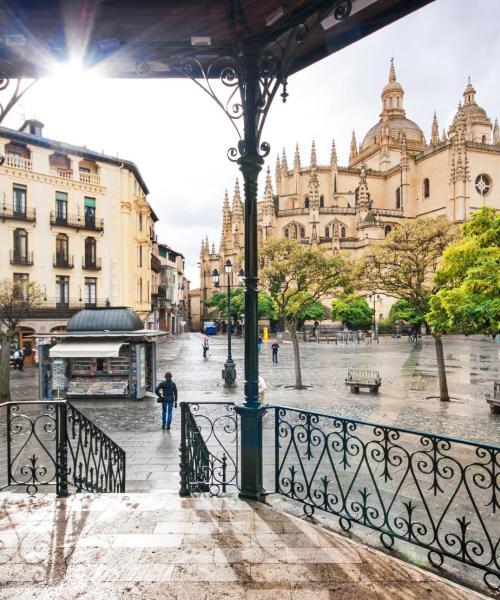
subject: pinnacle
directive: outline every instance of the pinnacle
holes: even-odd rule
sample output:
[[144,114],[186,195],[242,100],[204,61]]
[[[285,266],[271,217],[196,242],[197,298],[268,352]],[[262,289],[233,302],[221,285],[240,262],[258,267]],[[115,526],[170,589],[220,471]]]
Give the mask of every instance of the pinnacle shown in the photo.
[[394,65],[394,58],[391,58],[390,61],[389,81],[391,83],[392,83],[396,81],[396,75]]

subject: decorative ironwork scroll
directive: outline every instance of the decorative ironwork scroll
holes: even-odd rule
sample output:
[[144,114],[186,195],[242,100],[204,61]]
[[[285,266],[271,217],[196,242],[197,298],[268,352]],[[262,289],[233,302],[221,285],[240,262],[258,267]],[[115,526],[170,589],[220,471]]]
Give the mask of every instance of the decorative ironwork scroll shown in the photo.
[[186,496],[198,492],[209,492],[213,497],[227,492],[229,488],[238,488],[239,454],[239,436],[238,419],[232,402],[219,402],[191,403],[181,402],[181,418],[180,473],[181,477],[180,496]]
[[341,528],[348,531],[355,522],[380,532],[381,544],[390,549],[397,538],[425,549],[432,566],[440,567],[446,557],[482,570],[485,585],[498,590],[500,579],[500,447],[484,445],[435,435],[357,421],[286,407],[275,407],[276,462],[275,479],[277,492],[303,504],[305,513],[310,516],[317,509],[339,516]]

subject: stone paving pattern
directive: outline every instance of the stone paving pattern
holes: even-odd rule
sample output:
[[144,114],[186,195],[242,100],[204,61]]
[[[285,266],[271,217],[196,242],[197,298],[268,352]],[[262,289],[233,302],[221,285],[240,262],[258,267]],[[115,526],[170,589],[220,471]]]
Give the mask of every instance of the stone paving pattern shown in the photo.
[[472,600],[484,597],[302,520],[275,510],[265,504],[229,498],[179,498],[172,494],[155,492],[150,494],[106,495],[80,495],[58,500],[51,494],[32,499],[13,494],[3,494],[0,499],[0,600],[58,600],[77,598],[82,600],[149,599],[207,600],[226,599],[321,600],[331,598],[338,600],[409,600],[427,598],[438,600]]

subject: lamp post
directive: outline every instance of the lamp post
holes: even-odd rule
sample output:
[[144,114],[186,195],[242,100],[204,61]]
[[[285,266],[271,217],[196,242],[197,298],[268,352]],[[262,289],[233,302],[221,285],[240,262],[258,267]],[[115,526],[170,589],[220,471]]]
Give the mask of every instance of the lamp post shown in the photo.
[[[227,290],[227,332],[228,336],[227,351],[227,358],[222,371],[222,377],[224,380],[226,386],[230,387],[235,385],[236,377],[236,371],[235,364],[232,358],[231,343],[231,284],[232,264],[229,258],[224,264],[224,270],[227,275],[227,285],[223,287],[220,283],[220,275],[218,270],[214,269],[212,273],[213,282],[215,288],[225,287]],[[244,273],[242,269],[238,273],[239,282],[241,283],[244,277]]]
[[376,303],[381,301],[381,299],[380,295],[374,293],[372,294],[367,294],[366,297],[368,301],[372,300],[373,304],[373,322],[372,326],[373,332],[373,336],[376,340],[378,345],[379,339],[376,324]]

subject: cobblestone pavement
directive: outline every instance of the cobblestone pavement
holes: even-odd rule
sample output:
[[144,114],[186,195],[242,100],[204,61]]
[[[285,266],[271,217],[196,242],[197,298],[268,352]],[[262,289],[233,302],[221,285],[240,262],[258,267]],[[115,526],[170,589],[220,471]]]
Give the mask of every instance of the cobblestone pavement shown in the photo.
[[434,575],[260,503],[226,498],[183,499],[164,493],[115,495],[75,495],[57,501],[52,494],[29,499],[10,494],[0,494],[0,600],[63,600],[77,598],[81,600],[155,600],[159,598],[170,600],[326,600],[420,600],[427,597],[436,600],[479,600],[485,597]]

